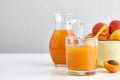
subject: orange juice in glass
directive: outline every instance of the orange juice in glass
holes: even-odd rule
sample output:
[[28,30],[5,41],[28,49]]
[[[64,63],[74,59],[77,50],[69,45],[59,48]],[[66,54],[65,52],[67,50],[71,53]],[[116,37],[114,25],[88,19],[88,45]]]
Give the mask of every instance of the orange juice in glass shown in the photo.
[[98,65],[97,62],[98,64],[97,50],[97,46],[98,42],[96,38],[93,43],[89,45],[90,40],[94,39],[92,38],[87,38],[71,37],[67,37],[66,40],[66,58],[67,70],[68,74],[75,75],[92,75],[96,73],[96,69]]

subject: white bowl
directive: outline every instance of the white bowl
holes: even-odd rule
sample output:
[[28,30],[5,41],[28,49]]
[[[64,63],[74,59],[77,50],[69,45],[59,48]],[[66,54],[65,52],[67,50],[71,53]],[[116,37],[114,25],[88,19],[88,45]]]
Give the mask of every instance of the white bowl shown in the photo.
[[120,61],[120,41],[98,41],[98,65],[102,67],[103,67],[103,62],[107,60],[112,60],[110,59]]

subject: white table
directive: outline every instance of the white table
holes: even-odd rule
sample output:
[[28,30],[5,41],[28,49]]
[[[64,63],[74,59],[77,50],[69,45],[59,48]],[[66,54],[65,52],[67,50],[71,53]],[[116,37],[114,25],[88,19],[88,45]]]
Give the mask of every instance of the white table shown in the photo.
[[98,68],[97,70],[97,74],[93,76],[70,76],[66,74],[66,67],[55,67],[53,64],[50,56],[49,53],[43,53],[45,54],[37,53],[0,53],[0,80],[120,80],[120,72],[114,73],[109,73],[103,68]]

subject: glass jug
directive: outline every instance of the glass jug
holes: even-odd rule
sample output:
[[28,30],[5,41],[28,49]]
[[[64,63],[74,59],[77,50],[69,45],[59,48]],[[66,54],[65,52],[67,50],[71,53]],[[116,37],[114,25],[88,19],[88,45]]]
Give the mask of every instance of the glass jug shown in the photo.
[[62,66],[66,64],[66,56],[65,51],[66,53],[65,48],[65,37],[70,36],[75,36],[75,34],[72,28],[72,24],[76,22],[78,20],[76,19],[73,20],[72,17],[73,15],[71,13],[67,14],[62,14],[56,13],[54,14],[55,20],[55,25],[56,27],[51,37],[49,47],[50,54],[53,61],[56,66]]

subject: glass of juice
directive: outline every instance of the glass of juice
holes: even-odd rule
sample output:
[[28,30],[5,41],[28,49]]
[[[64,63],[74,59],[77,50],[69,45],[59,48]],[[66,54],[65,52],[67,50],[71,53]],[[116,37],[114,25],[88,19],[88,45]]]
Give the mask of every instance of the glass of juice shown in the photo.
[[[66,61],[67,69],[67,73],[71,75],[93,75],[97,72],[96,71],[98,64],[98,56],[97,56],[98,54],[97,53],[98,41],[99,40],[88,37],[86,38],[75,37],[77,36],[73,36],[71,37],[66,37]],[[91,44],[91,40],[93,40],[92,42]]]

